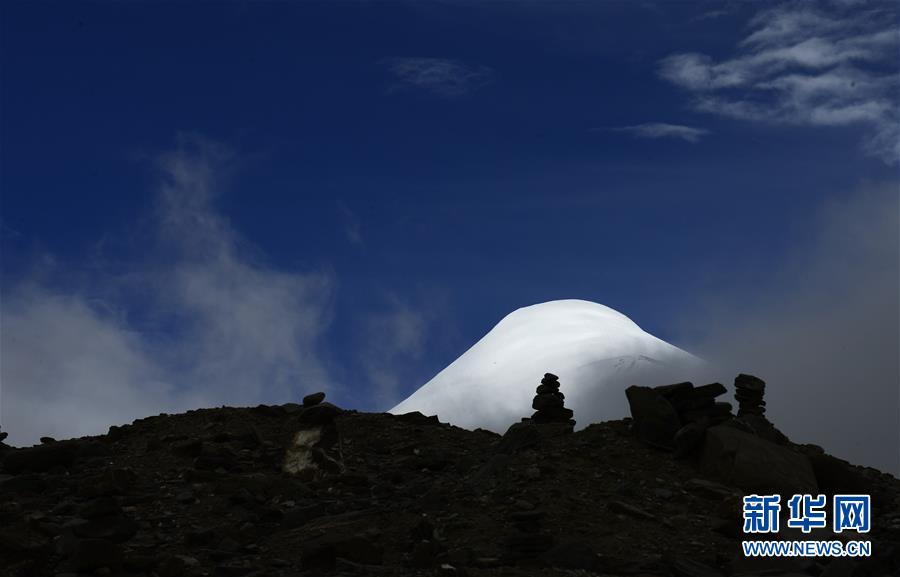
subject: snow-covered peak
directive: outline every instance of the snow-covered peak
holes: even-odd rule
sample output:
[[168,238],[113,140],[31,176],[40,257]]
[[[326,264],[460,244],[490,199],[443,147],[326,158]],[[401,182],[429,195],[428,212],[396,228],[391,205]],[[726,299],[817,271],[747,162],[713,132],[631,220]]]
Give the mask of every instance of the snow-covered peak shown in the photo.
[[417,410],[425,414],[436,414],[442,420],[461,427],[473,429],[479,427],[502,432],[511,424],[532,413],[531,400],[544,373],[551,372],[560,377],[561,390],[566,396],[566,407],[573,408],[579,429],[593,422],[621,418],[628,413],[624,390],[630,384],[657,384],[689,378],[703,363],[696,357],[645,332],[628,317],[606,306],[588,301],[571,299],[548,302],[521,308],[509,314],[471,348],[408,398],[389,411],[395,415]]

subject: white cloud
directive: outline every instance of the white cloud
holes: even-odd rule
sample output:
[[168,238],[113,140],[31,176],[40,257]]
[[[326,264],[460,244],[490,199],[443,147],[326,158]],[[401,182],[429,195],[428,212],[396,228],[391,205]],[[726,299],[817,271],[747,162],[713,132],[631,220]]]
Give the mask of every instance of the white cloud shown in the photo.
[[688,142],[695,143],[703,136],[709,134],[708,130],[682,125],[663,123],[646,123],[637,125],[615,128],[614,130],[629,133],[637,137],[653,139],[666,138],[671,138],[680,139]]
[[2,423],[14,444],[32,443],[41,435],[71,436],[103,432],[109,425],[160,412],[223,404],[250,404],[296,400],[302,393],[334,387],[318,348],[321,335],[328,325],[334,280],[327,275],[274,270],[252,251],[214,206],[223,170],[232,159],[225,148],[198,137],[181,137],[178,148],[157,158],[162,180],[143,259],[112,269],[101,267],[74,288],[70,282],[52,282],[52,278],[70,273],[52,268],[5,291],[0,310],[2,317],[0,380],[2,387]]
[[896,95],[900,82],[898,49],[900,33],[896,27],[897,9],[883,4],[872,8],[849,7],[842,3],[829,5],[795,2],[764,10],[751,19],[747,36],[740,42],[733,57],[717,61],[705,54],[691,53],[674,54],[661,61],[660,76],[694,94],[692,104],[697,110],[743,120],[813,126],[860,126],[867,130],[864,150],[890,163],[897,163],[900,137],[900,115]]
[[456,60],[436,58],[412,57],[386,59],[385,63],[390,71],[401,86],[407,86],[423,89],[444,97],[457,97],[473,91],[484,86],[492,81],[494,73],[492,69],[486,66],[472,66]]

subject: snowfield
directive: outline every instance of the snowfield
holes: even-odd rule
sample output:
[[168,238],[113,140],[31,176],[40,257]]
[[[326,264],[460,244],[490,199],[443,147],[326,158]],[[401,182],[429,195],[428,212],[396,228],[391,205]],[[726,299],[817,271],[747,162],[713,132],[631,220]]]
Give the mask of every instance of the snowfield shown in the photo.
[[394,415],[417,411],[467,429],[483,428],[502,433],[512,424],[533,413],[531,401],[544,373],[550,372],[559,376],[567,407],[574,410],[578,430],[592,423],[628,416],[628,409],[624,389],[631,384],[658,385],[690,379],[705,366],[700,359],[644,331],[626,316],[604,305],[582,300],[558,300],[521,308],[508,315],[472,347],[409,397],[388,411]]

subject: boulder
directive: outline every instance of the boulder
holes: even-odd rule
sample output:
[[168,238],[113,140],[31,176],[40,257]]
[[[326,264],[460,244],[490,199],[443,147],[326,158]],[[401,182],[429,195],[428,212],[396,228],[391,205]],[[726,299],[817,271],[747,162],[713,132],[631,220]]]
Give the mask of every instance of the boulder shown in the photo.
[[707,474],[715,476],[727,484],[758,493],[789,495],[796,494],[817,494],[818,487],[813,469],[807,457],[790,449],[729,426],[718,425],[707,429],[700,457],[700,468]]
[[320,404],[324,400],[326,396],[324,392],[317,392],[304,396],[302,400],[302,405],[305,407],[309,407]]
[[634,423],[635,431],[639,439],[650,445],[670,449],[674,449],[674,436],[683,425],[674,407],[665,397],[655,390],[648,387],[631,386],[626,389],[626,394]]

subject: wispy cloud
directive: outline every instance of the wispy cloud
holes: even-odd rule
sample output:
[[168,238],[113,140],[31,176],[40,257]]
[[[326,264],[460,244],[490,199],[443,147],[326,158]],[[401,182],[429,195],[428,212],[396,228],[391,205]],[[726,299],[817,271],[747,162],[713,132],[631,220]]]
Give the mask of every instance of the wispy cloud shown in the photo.
[[343,229],[348,241],[352,244],[361,247],[365,244],[362,234],[362,229],[360,220],[357,214],[350,207],[346,202],[338,200],[337,207],[343,222]]
[[415,308],[395,295],[391,295],[386,306],[381,311],[367,315],[361,321],[359,329],[360,340],[358,346],[363,371],[371,384],[375,402],[379,406],[391,406],[400,400],[401,389],[408,384],[403,380],[410,376],[410,372],[403,369],[409,362],[420,359],[425,351],[429,319],[427,314],[422,310]]
[[651,139],[669,138],[680,139],[688,142],[695,143],[703,136],[709,134],[708,130],[682,125],[663,123],[645,123],[643,124],[615,128],[612,130],[628,133],[636,137]]
[[469,93],[490,83],[494,76],[493,70],[486,66],[469,65],[457,60],[436,58],[412,57],[386,59],[384,63],[397,82],[391,89],[393,91],[403,87],[409,87],[421,89],[443,97],[456,97]]
[[71,275],[56,265],[47,266],[4,292],[0,310],[2,317],[0,380],[2,384],[1,420],[13,443],[33,443],[39,435],[72,436],[103,432],[107,426],[154,413],[223,404],[252,404],[293,400],[306,390],[333,387],[318,343],[329,323],[334,280],[327,274],[275,270],[264,262],[215,208],[224,169],[234,159],[226,148],[196,136],[184,136],[175,149],[156,158],[160,181],[148,236],[140,242],[146,256],[120,266],[95,268],[77,284],[58,281]]
[[867,152],[890,163],[900,161],[900,116],[896,95],[900,82],[898,51],[897,8],[891,5],[850,6],[845,3],[824,3],[794,2],[762,11],[750,20],[747,32],[733,57],[718,61],[708,55],[697,53],[673,54],[660,62],[660,76],[693,94],[692,106],[697,110],[743,120],[811,126],[859,126],[868,130],[864,146]]

